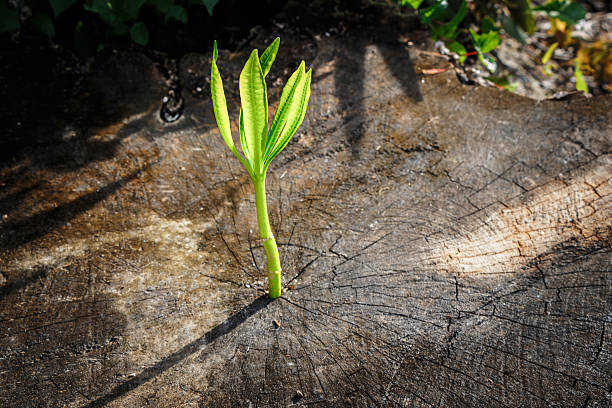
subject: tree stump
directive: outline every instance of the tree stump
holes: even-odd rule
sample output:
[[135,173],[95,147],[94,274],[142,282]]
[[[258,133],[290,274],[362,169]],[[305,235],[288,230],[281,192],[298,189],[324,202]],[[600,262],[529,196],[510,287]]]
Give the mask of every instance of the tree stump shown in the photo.
[[[445,58],[369,27],[343,35],[292,35],[290,30],[260,33],[252,45],[261,48],[277,34],[284,40],[268,81],[272,111],[289,72],[302,57],[314,71],[311,102],[304,125],[268,173],[268,204],[283,263],[284,295],[272,303],[265,298],[265,255],[257,237],[253,190],[247,175],[222,142],[215,125],[208,87],[210,55],[187,54],[179,63],[185,110],[181,119],[168,125],[159,119],[160,102],[165,90],[163,77],[147,57],[121,55],[99,58],[78,91],[27,124],[33,143],[6,142],[14,154],[1,168],[0,293],[0,406],[91,407],[95,406],[314,407],[433,406],[482,407],[609,406],[612,402],[611,323],[612,115],[609,97],[535,101],[495,89],[462,85]],[[236,81],[250,46],[239,53],[220,52],[220,63],[235,133],[239,96]]]

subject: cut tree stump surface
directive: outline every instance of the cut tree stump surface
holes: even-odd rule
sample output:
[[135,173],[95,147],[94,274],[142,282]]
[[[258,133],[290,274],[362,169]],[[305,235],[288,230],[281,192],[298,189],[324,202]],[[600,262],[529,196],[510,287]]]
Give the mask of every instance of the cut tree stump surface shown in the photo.
[[[314,71],[310,108],[300,132],[272,165],[267,181],[270,216],[281,254],[286,292],[272,303],[265,298],[265,254],[258,240],[253,191],[247,174],[223,143],[215,124],[208,90],[210,55],[187,54],[179,63],[185,110],[181,119],[169,125],[158,118],[166,84],[155,64],[145,56],[121,53],[98,58],[76,94],[64,95],[54,114],[24,123],[33,142],[24,143],[15,130],[4,146],[12,146],[12,159],[4,161],[0,173],[0,407],[180,407],[391,406],[496,407],[602,407],[612,405],[612,287],[611,265],[612,199],[612,99],[605,97],[538,102],[495,89],[461,85],[448,61],[435,54],[367,27],[344,34],[300,36],[285,32],[260,32],[250,45],[261,49],[279,33],[284,43],[268,79],[271,110],[275,109],[283,83],[302,57]],[[251,46],[235,54],[221,50],[219,61],[237,140],[238,74]],[[431,76],[432,67],[447,70]]]

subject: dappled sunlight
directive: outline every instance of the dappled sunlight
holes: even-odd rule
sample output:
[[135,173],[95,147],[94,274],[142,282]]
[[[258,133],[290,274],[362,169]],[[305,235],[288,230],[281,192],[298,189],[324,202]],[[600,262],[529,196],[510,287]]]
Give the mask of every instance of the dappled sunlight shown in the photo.
[[[438,242],[433,258],[441,261],[458,275],[485,276],[520,273],[522,268],[535,261],[540,256],[554,249],[559,244],[576,238],[585,243],[594,240],[606,240],[605,236],[599,236],[598,232],[603,232],[609,217],[609,209],[612,204],[612,186],[610,175],[611,157],[607,154],[573,173],[562,181],[558,180],[549,182],[507,202],[494,204],[461,220],[459,225],[464,232],[463,236]],[[479,220],[477,229],[471,229],[474,224],[474,220]]]

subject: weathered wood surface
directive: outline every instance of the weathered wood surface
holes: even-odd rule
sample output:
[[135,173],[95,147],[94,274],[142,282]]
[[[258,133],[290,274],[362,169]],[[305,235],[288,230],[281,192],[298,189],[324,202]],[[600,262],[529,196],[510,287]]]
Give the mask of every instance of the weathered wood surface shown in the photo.
[[[159,103],[165,84],[154,64],[145,57],[110,56],[97,65],[75,96],[67,96],[54,113],[30,126],[36,142],[18,145],[1,169],[0,280],[0,403],[2,407],[275,406],[329,406],[600,407],[612,405],[611,311],[612,121],[609,98],[537,102],[497,90],[461,85],[451,70],[438,75],[423,75],[423,68],[450,68],[443,59],[393,38],[374,36],[377,27],[340,35],[299,37],[280,31],[284,43],[269,79],[271,103],[279,99],[278,77],[283,83],[301,54],[314,69],[311,106],[301,131],[274,164],[268,179],[271,218],[284,263],[284,279],[291,289],[271,304],[263,297],[264,253],[256,238],[255,211],[251,184],[216,132],[207,86],[210,56],[188,55],[180,62],[185,111],[181,120],[169,125],[159,121]],[[221,52],[220,64],[234,119],[237,113],[237,75],[247,53],[236,55]],[[264,32],[253,43],[260,48],[273,37]]]

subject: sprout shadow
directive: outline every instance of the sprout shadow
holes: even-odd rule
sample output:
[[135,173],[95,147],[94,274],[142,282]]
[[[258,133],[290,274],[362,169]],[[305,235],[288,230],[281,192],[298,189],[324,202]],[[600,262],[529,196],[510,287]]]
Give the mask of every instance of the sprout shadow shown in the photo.
[[265,308],[271,301],[266,295],[262,295],[246,306],[237,313],[231,316],[196,340],[184,346],[184,347],[160,361],[151,367],[146,369],[130,380],[122,383],[118,385],[105,395],[84,406],[84,408],[90,408],[103,406],[119,398],[139,386],[163,373],[183,360],[193,354],[197,352],[203,347],[213,342],[220,337],[229,333],[235,329],[256,313]]

